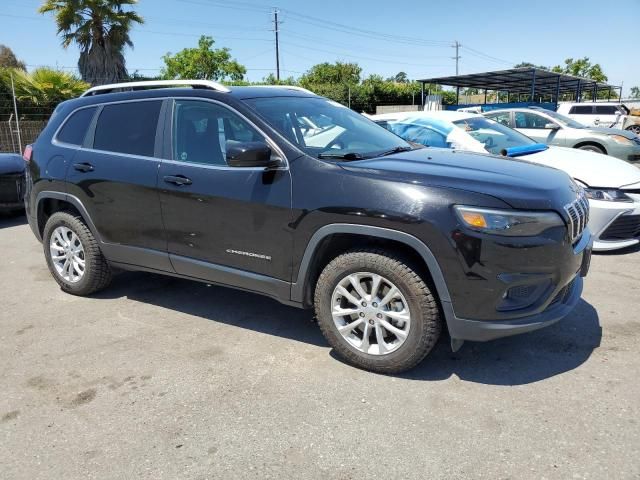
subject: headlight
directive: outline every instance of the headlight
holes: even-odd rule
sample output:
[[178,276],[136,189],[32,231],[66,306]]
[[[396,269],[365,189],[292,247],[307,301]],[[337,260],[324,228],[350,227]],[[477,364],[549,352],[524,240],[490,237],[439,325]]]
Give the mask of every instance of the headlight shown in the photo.
[[620,190],[614,189],[585,188],[584,189],[587,198],[594,200],[606,201],[619,202],[633,202],[633,199],[628,196]]
[[621,135],[608,135],[610,139],[614,140],[617,143],[625,145],[633,145],[634,142],[632,140],[625,137]]
[[499,210],[462,206],[453,206],[456,214],[460,220],[467,228],[485,233],[507,236],[532,236],[537,235],[550,228],[565,225],[561,217],[556,212],[547,212],[508,210]]

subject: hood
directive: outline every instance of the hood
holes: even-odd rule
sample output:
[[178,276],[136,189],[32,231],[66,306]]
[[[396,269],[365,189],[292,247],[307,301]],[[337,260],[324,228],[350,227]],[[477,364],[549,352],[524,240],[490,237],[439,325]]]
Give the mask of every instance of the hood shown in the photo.
[[634,184],[640,182],[640,169],[624,161],[614,157],[593,152],[570,148],[550,146],[547,150],[529,155],[518,157],[521,159],[557,168],[590,187],[618,188],[624,185]]
[[589,126],[583,130],[597,134],[614,135],[619,135],[629,139],[633,141],[636,136],[633,132],[615,128],[597,127],[593,127]]
[[575,200],[577,187],[567,174],[558,170],[511,158],[445,149],[425,148],[378,158],[349,162],[339,163],[345,170],[391,180],[420,185],[458,189],[495,197],[518,209],[551,210],[562,211],[563,206]]
[[25,168],[25,162],[21,155],[15,154],[0,154],[0,175],[20,173],[24,172]]

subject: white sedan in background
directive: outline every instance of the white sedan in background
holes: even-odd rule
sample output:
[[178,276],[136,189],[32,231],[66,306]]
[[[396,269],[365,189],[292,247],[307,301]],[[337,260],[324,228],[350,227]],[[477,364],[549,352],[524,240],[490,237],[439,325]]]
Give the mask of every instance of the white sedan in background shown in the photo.
[[508,127],[477,114],[457,111],[447,111],[415,112],[397,112],[369,117],[374,121],[408,141],[431,147],[450,148],[509,156],[557,168],[566,172],[584,188],[589,199],[590,209],[589,227],[594,237],[594,250],[613,250],[627,247],[640,243],[640,169],[626,162],[610,156],[575,149],[538,144],[528,137]]

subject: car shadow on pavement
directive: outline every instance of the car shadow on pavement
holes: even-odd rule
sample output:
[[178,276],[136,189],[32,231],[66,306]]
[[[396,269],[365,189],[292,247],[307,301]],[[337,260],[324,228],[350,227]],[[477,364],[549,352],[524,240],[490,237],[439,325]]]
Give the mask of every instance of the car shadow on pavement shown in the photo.
[[[445,380],[455,375],[465,381],[496,385],[520,385],[539,381],[575,369],[587,360],[600,343],[602,333],[597,312],[588,302],[581,300],[569,317],[549,327],[530,333],[482,343],[467,342],[456,354],[451,351],[448,335],[444,334],[429,356],[418,367],[398,377],[412,380],[431,381]],[[140,272],[125,272],[116,276],[110,288],[94,296],[98,298],[126,298],[241,328],[323,347],[328,346],[313,318],[313,312],[283,305],[272,299],[259,295],[223,287],[211,286],[202,283]],[[332,351],[331,356],[339,360]]]
[[0,229],[13,227],[23,225],[27,223],[26,215],[22,212],[14,213],[6,213],[0,212]]
[[640,243],[632,246],[620,249],[619,250],[603,251],[593,252],[597,255],[608,256],[613,256],[629,254],[633,253],[640,252]]
[[312,322],[313,318],[312,312],[284,305],[268,297],[226,287],[210,286],[204,283],[142,272],[124,272],[115,276],[110,286],[93,297],[98,298],[118,298],[125,297],[135,301],[154,305],[221,323],[319,346],[328,346],[316,324]]
[[403,378],[418,380],[443,380],[455,375],[462,380],[493,385],[521,385],[536,382],[574,369],[583,364],[600,344],[602,332],[597,311],[582,298],[572,313],[556,324],[533,332],[481,343],[466,342],[458,352],[453,353],[450,348],[448,335],[444,335],[429,356],[419,366],[403,375]]

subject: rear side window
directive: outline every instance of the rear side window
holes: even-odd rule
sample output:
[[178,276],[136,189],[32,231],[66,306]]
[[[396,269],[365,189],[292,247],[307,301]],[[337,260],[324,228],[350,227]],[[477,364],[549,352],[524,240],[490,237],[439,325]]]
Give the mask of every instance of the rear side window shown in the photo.
[[569,113],[572,114],[592,114],[592,106],[573,106],[570,111]]
[[595,106],[595,112],[596,114],[609,115],[614,115],[618,113],[618,110],[616,106],[606,105],[599,105]]
[[56,137],[58,141],[78,146],[82,145],[90,124],[97,109],[97,107],[90,108],[86,108],[76,111],[67,119],[62,128]]
[[156,130],[162,101],[141,101],[117,104],[105,105],[97,121],[93,148],[106,151],[151,157],[154,153]]

